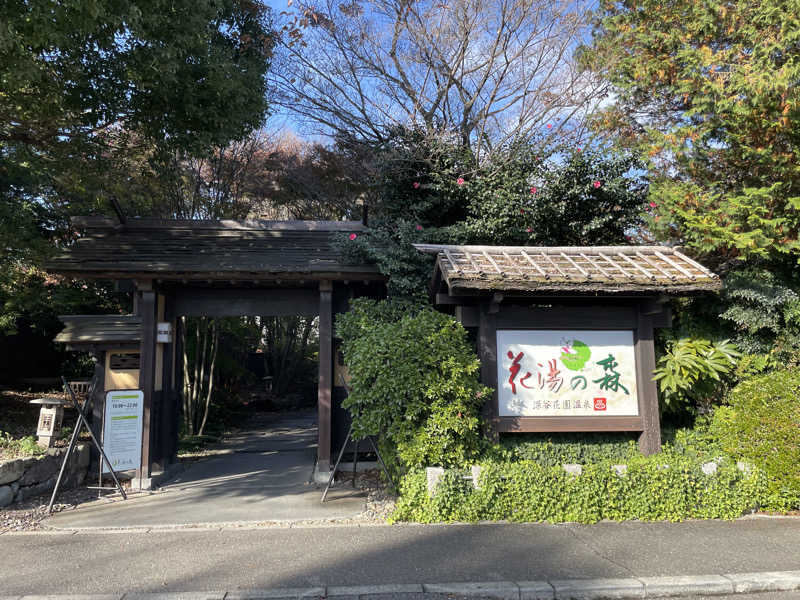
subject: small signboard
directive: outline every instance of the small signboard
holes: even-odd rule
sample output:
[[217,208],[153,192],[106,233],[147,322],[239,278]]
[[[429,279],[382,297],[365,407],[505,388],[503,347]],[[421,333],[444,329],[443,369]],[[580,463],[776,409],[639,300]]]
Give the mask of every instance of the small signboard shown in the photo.
[[633,332],[629,330],[497,330],[498,401],[499,417],[639,416]]
[[157,322],[157,343],[172,343],[172,326],[171,322]]
[[[143,392],[138,390],[116,390],[107,392],[105,403],[103,431],[103,444],[104,450],[115,471],[138,469],[141,462],[143,419]],[[108,472],[108,468],[103,460],[103,473]]]

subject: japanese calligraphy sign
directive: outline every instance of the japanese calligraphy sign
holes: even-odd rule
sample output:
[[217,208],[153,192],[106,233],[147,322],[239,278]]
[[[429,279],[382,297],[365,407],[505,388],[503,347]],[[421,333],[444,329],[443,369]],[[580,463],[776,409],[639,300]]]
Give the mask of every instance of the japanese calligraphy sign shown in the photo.
[[[118,390],[108,392],[106,396],[103,426],[103,444],[104,450],[115,471],[139,468],[141,459],[142,441],[143,392],[138,390]],[[108,472],[105,462],[103,460],[103,472]]]
[[638,416],[638,407],[633,332],[629,330],[497,330],[498,400],[500,416],[520,416],[533,417],[556,416]]

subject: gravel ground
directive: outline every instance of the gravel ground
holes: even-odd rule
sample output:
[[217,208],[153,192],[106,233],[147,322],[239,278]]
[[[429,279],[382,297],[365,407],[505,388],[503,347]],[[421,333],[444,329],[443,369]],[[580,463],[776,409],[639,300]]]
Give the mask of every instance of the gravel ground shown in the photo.
[[[50,500],[50,494],[45,494],[25,501],[0,510],[0,534],[9,532],[32,531],[43,529],[41,521],[47,517],[47,506]],[[61,491],[53,508],[53,512],[59,512],[76,508],[80,505],[95,502],[107,502],[107,499],[98,499],[97,491],[83,487]],[[108,498],[119,496],[118,492]]]
[[384,522],[395,509],[396,497],[393,489],[386,482],[382,480],[382,471],[375,469],[362,472],[357,475],[356,483],[359,488],[365,491],[367,495],[366,506],[366,510],[362,515],[365,520],[370,520]]

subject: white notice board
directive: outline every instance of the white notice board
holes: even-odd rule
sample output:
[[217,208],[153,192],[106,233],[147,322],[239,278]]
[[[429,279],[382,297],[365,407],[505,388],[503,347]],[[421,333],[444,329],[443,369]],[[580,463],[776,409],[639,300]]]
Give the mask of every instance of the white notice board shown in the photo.
[[633,332],[628,330],[497,330],[497,355],[499,416],[543,417],[600,416],[638,416],[638,407]]
[[[103,429],[103,444],[104,450],[115,471],[139,469],[141,460],[143,421],[143,392],[138,390],[117,390],[106,393]],[[103,473],[110,472],[103,460]]]

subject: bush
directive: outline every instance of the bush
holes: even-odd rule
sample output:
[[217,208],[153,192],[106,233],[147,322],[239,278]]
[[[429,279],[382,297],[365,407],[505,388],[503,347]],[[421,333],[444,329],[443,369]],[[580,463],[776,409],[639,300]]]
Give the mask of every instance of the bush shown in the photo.
[[0,431],[0,457],[9,458],[42,455],[46,450],[39,446],[34,436],[27,436],[19,438],[12,437],[10,433],[6,432]]
[[577,433],[573,434],[510,434],[501,436],[501,446],[509,452],[509,459],[523,461],[532,461],[544,466],[557,466],[576,463],[583,465],[607,461],[623,462],[639,454],[637,442],[628,434],[592,434]]
[[698,407],[706,410],[723,396],[723,377],[733,372],[741,355],[729,340],[715,341],[692,337],[684,337],[667,341],[664,355],[660,357],[653,379],[657,382],[666,407],[673,410],[687,406],[691,411]]
[[730,405],[718,408],[713,415],[712,430],[719,440],[723,449],[732,456],[758,466],[766,473],[768,484],[765,508],[782,511],[800,507],[800,368],[777,371],[745,381],[732,390],[729,400]]
[[351,390],[343,405],[353,416],[355,435],[378,435],[385,459],[396,470],[433,465],[452,466],[465,464],[476,457],[483,447],[479,414],[482,405],[490,390],[478,382],[479,361],[468,342],[465,329],[452,318],[427,307],[419,307],[403,302],[360,299],[352,301],[350,311],[337,317],[337,335],[343,339],[342,351],[351,377]]
[[491,520],[594,523],[606,518],[617,521],[634,519],[649,521],[660,520],[679,521],[691,518],[735,518],[757,505],[765,490],[766,482],[763,472],[757,468],[748,473],[740,471],[732,460],[720,460],[716,475],[705,475],[700,462],[673,452],[666,452],[659,455],[629,458],[626,474],[616,474],[610,461],[587,465],[579,476],[569,474],[559,466],[545,466],[532,461],[484,463],[478,490],[457,471],[446,472],[433,495],[428,495],[425,470],[414,470],[401,482],[401,497],[391,519],[400,521],[441,522]]

